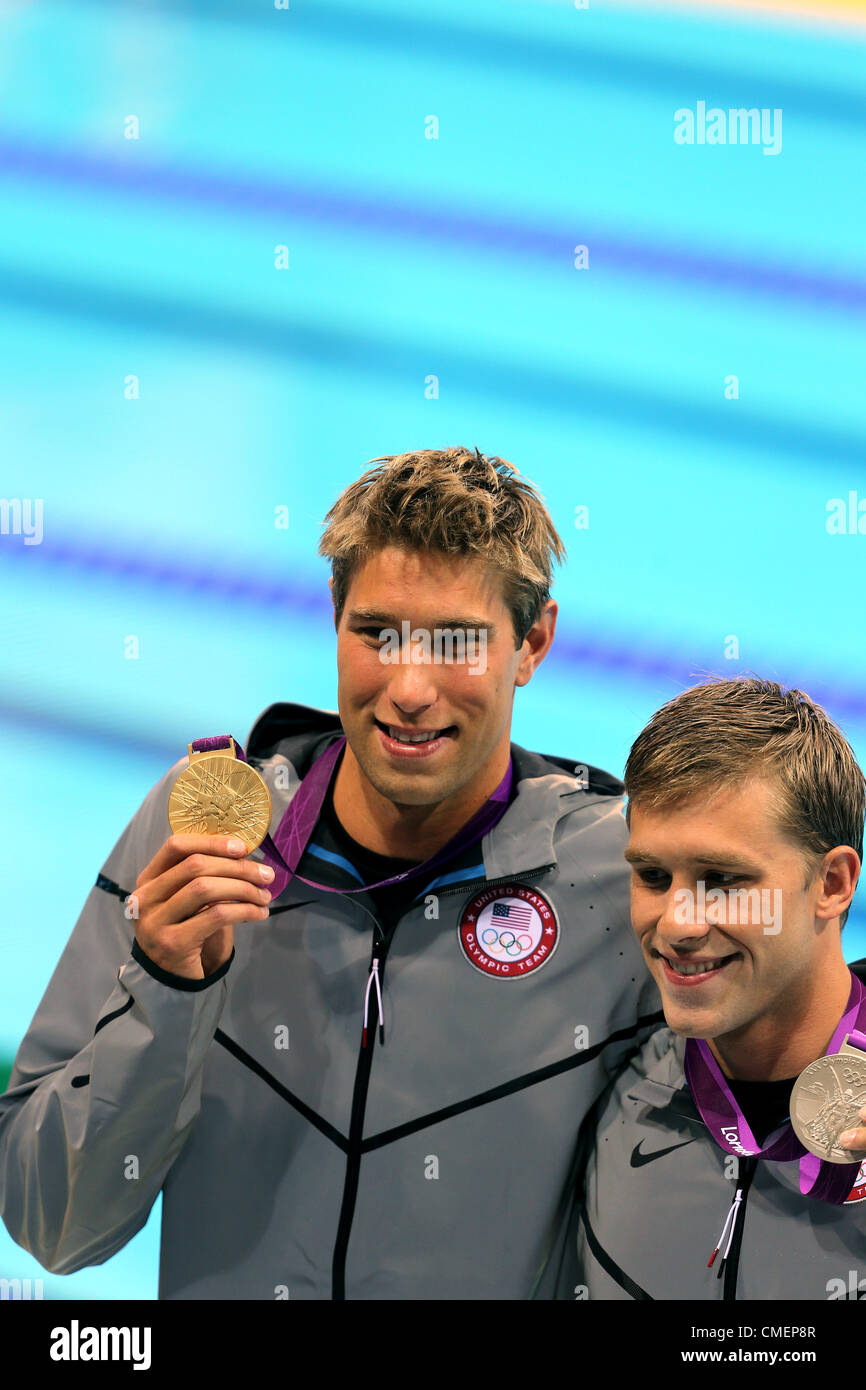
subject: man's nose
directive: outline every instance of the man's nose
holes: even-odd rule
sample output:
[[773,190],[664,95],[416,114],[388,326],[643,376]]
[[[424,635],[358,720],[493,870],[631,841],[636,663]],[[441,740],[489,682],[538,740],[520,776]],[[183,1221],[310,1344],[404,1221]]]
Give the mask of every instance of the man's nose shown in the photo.
[[705,937],[715,924],[713,920],[713,907],[706,905],[696,883],[683,881],[672,881],[656,924],[656,937],[667,945],[688,947],[696,945]]
[[433,668],[428,662],[416,665],[409,664],[395,668],[388,681],[387,692],[396,712],[409,716],[417,716],[419,712],[434,704],[439,695],[433,675]]

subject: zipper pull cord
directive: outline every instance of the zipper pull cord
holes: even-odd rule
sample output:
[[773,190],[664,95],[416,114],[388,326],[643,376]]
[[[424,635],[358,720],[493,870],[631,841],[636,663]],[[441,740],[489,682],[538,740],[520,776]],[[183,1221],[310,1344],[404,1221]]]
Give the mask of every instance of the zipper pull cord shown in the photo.
[[723,1256],[716,1276],[721,1278],[733,1238],[737,1217],[743,1197],[743,1191],[738,1187],[726,1217],[718,1242],[706,1267],[711,1268],[725,1240],[726,1232],[728,1237]]
[[372,984],[375,980],[378,1004],[379,1026],[379,1032],[380,1042],[384,1044],[384,1021],[382,997],[380,983],[378,958],[374,956],[369,973],[365,995],[362,1037],[362,1047],[366,1047],[367,1039],[367,1026],[369,999]]

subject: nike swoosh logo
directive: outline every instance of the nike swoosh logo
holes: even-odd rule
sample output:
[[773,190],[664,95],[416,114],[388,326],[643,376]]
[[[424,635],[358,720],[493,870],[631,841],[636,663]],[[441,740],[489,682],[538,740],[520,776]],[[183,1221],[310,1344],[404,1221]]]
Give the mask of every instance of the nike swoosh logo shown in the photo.
[[633,1151],[630,1157],[630,1166],[637,1168],[656,1159],[668,1154],[693,1142],[694,1138],[660,1150],[656,1150],[649,1153],[641,1153],[641,1147],[642,1141],[640,1141]]

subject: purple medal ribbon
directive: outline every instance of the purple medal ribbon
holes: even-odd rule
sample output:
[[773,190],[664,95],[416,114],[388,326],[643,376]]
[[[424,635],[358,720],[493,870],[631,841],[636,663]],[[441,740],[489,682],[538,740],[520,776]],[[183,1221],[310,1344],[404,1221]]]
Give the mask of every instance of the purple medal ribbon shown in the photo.
[[[802,1193],[836,1205],[843,1204],[851,1191],[861,1165],[860,1159],[848,1164],[830,1164],[809,1151],[801,1144],[789,1122],[776,1129],[762,1148],[758,1143],[717,1062],[705,1039],[686,1039],[684,1070],[691,1095],[715,1142],[728,1153],[779,1161],[799,1160],[799,1186]],[[846,1008],[824,1055],[836,1054],[849,1033],[849,1043],[866,1051],[866,989],[851,971],[851,987]]]
[[[343,734],[317,758],[301,782],[273,836],[267,834],[260,845],[263,857],[275,872],[271,889],[273,902],[285,888],[291,877],[322,891],[349,894],[365,892],[427,873],[478,841],[501,819],[509,803],[513,777],[513,766],[511,757],[504,778],[488,799],[447,844],[426,861],[383,880],[354,889],[343,889],[304,878],[296,871],[319,815],[337,763],[346,743],[346,738]],[[229,748],[229,735],[193,741],[192,748],[197,752]],[[243,748],[233,739],[239,761],[247,762]]]

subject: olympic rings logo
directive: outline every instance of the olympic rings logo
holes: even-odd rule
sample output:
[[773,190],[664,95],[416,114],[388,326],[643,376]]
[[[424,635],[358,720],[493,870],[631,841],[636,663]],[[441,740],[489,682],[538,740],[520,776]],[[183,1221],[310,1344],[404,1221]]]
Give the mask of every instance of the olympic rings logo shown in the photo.
[[481,941],[491,955],[504,953],[510,956],[520,955],[530,950],[533,944],[532,936],[524,932],[516,933],[508,929],[498,932],[493,928],[488,926],[480,934]]

